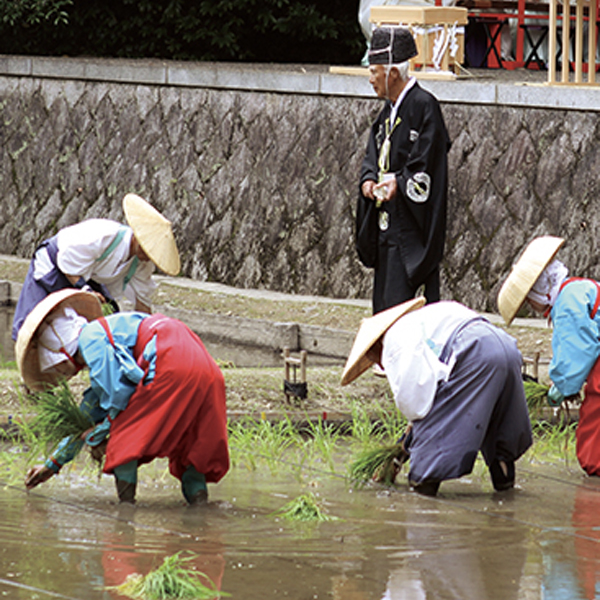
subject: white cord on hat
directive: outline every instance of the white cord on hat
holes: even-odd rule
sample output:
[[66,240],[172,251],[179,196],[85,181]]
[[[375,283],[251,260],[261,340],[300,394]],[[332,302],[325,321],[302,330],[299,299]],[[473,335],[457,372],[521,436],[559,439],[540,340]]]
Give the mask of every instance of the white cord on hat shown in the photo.
[[79,336],[81,330],[88,321],[74,310],[70,307],[65,307],[60,314],[47,323],[46,327],[39,332],[38,337],[38,353],[41,371],[46,371],[58,364],[67,360],[73,360],[73,356],[77,352]]

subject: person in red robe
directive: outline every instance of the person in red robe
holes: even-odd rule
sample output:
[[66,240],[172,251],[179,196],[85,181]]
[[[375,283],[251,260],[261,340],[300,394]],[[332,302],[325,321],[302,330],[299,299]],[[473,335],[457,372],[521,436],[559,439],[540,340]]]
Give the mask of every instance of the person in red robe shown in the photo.
[[23,330],[30,340],[21,344],[26,360],[18,353],[18,362],[27,386],[36,389],[36,370],[24,366],[36,359],[47,384],[54,377],[70,377],[84,367],[90,370],[90,387],[85,393],[80,408],[97,425],[82,436],[65,438],[45,464],[32,468],[27,477],[26,485],[29,490],[57,473],[63,465],[74,457],[84,444],[97,448],[106,445],[103,472],[114,474],[120,501],[135,503],[138,466],[159,457],[168,457],[170,473],[181,481],[183,495],[189,504],[205,503],[208,496],[206,483],[217,483],[229,469],[225,387],[223,374],[198,337],[181,321],[158,314],[151,315],[135,312],[114,314],[105,318],[96,314],[94,320],[87,322],[85,311],[77,312],[73,299],[84,292],[63,291],[55,303],[52,295],[45,300],[46,305],[32,313],[35,323],[24,325]]

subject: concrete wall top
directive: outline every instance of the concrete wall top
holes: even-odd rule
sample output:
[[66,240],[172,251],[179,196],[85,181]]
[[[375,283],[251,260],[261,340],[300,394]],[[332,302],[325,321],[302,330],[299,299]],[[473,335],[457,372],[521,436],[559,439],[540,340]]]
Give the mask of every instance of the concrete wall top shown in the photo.
[[[13,56],[0,54],[0,76],[106,81],[136,84],[208,88],[373,98],[375,97],[366,77],[351,75],[331,74],[327,66],[266,64],[185,62],[148,60]],[[565,93],[565,86],[550,86],[540,82],[524,82],[514,78],[510,81],[495,81],[490,77],[483,81],[460,79],[451,81],[437,80],[421,80],[421,85],[432,92],[441,102],[450,103],[517,106],[588,111],[600,111],[600,86],[568,86],[569,93]]]

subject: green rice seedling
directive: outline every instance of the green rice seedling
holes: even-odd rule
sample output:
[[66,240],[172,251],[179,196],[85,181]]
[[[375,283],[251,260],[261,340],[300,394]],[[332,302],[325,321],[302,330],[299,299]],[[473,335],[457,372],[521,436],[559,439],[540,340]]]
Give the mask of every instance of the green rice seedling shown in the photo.
[[327,465],[331,472],[335,472],[335,464],[333,459],[340,435],[334,428],[329,426],[320,418],[315,422],[307,418],[307,429],[308,439],[304,441],[305,456],[311,462],[323,462]]
[[314,494],[312,493],[306,493],[285,504],[283,507],[273,513],[273,516],[281,517],[291,521],[305,521],[320,522],[333,520],[337,520],[337,517],[330,516],[324,513],[320,507]]
[[46,450],[51,450],[64,438],[70,436],[79,436],[94,425],[93,421],[81,411],[66,381],[62,381],[60,384],[48,390],[34,393],[29,397],[36,414],[26,428],[39,440]]
[[368,412],[365,408],[361,406],[357,403],[353,403],[351,411],[352,416],[351,433],[353,442],[358,443],[358,445],[365,447],[372,445],[374,439],[377,435],[376,429]]
[[229,442],[233,464],[244,463],[251,471],[257,468],[259,460],[265,461],[272,471],[276,471],[282,467],[283,463],[281,459],[282,455],[300,443],[300,437],[290,420],[287,417],[278,422],[272,423],[265,419],[258,420],[249,418],[229,425]]
[[375,414],[377,418],[379,425],[377,430],[380,440],[396,440],[401,438],[407,427],[408,421],[397,408],[393,402],[384,406],[380,404]]
[[130,598],[144,600],[175,600],[196,599],[205,600],[221,598],[230,595],[217,589],[216,585],[205,573],[187,568],[184,564],[194,558],[194,556],[182,558],[180,552],[165,558],[161,566],[144,576],[138,574],[130,575],[122,585],[106,588],[110,590],[116,590],[119,594]]
[[257,451],[267,463],[272,472],[277,472],[282,466],[281,457],[296,445],[301,440],[291,420],[287,417],[277,422],[272,423],[265,419],[256,422],[256,433],[255,446]]
[[27,470],[25,456],[23,452],[14,451],[0,451],[0,480],[4,485],[11,486],[22,484],[23,478],[23,473]]
[[228,436],[230,459],[233,467],[239,466],[240,464],[245,466],[252,471],[256,470],[257,466],[257,458],[253,450],[253,440],[254,436],[253,429],[253,420],[248,418],[237,421],[228,423]]
[[306,454],[302,448],[301,450],[296,453],[289,465],[290,470],[295,480],[299,483],[305,482],[305,476],[306,472],[305,470],[308,466],[306,463],[308,458]]
[[228,369],[235,369],[236,367],[235,363],[233,361],[229,360],[219,359],[221,358],[215,358],[215,361],[221,370]]
[[[11,484],[22,483],[23,476],[32,465],[43,461],[51,449],[52,443],[35,428],[35,417],[36,406],[31,396],[26,396],[19,390],[17,394],[18,405],[13,420],[16,428],[10,440],[11,447],[7,452],[0,454],[0,466],[5,472],[5,481]],[[80,475],[85,476],[88,470],[92,473],[92,467],[88,461],[78,465],[83,467]],[[75,465],[75,461],[67,466],[71,470]],[[98,466],[94,464],[94,470],[98,472]]]
[[355,461],[349,466],[349,475],[354,484],[360,486],[374,480],[387,486],[392,486],[399,471],[407,456],[402,444],[397,442],[397,444],[385,446],[378,448],[363,451]]
[[44,457],[46,450],[46,445],[34,430],[32,426],[32,412],[31,397],[26,398],[22,392],[18,390],[17,397],[19,406],[13,421],[17,428],[12,437],[13,449],[20,455],[23,460],[24,465],[20,472],[23,472],[28,465],[37,460]]
[[539,460],[547,463],[564,462],[567,466],[576,462],[576,447],[575,432],[577,427],[577,423],[561,423],[553,424],[546,421],[538,421],[532,422],[532,427],[534,439],[534,443],[532,447],[528,452],[528,456],[529,460]]
[[172,483],[173,480],[169,470],[168,459],[164,458],[154,459],[151,463],[149,463],[142,465],[138,468],[138,477],[142,479],[142,474],[155,484],[160,484],[162,485]]
[[101,303],[101,307],[102,313],[104,317],[112,315],[115,311],[115,310],[111,304],[107,302]]
[[532,380],[525,380],[523,383],[527,404],[530,411],[535,412],[540,412],[540,410],[546,406],[547,395],[550,388],[546,385]]

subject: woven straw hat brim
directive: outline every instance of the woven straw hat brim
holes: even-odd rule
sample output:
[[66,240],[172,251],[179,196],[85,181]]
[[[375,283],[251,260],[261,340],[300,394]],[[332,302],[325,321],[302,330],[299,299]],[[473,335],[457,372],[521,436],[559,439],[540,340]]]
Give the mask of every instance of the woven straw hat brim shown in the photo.
[[180,258],[172,230],[171,222],[141,197],[130,193],[123,198],[123,208],[126,219],[143,250],[158,268],[169,275],[174,276],[180,273]]
[[19,331],[15,348],[17,364],[22,378],[27,388],[33,391],[40,391],[46,387],[56,385],[60,376],[55,373],[43,373],[40,368],[37,339],[36,333],[44,320],[52,311],[61,306],[68,306],[72,308],[79,314],[91,321],[102,316],[102,308],[98,297],[94,294],[69,288],[52,293],[37,304],[24,321]]
[[497,302],[499,311],[507,325],[511,324],[533,286],[544,270],[548,266],[564,243],[564,238],[549,236],[542,236],[531,241],[513,267],[508,277],[503,284],[498,294]]
[[404,315],[423,306],[426,302],[425,297],[418,297],[376,314],[363,320],[356,336],[342,375],[341,385],[349,384],[367,370],[374,362],[366,356],[368,352],[393,324]]

